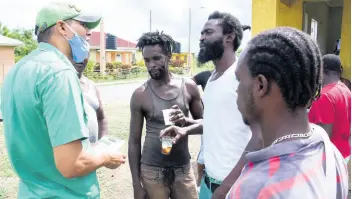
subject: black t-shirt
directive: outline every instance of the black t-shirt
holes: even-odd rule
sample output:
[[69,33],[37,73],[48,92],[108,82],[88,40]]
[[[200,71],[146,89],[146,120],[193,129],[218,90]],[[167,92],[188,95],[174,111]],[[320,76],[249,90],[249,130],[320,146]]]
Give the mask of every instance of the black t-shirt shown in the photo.
[[201,72],[194,76],[194,79],[197,85],[201,85],[201,86],[203,90],[203,92],[205,88],[209,78],[210,78],[210,77],[212,73],[212,71],[204,71],[202,72]]

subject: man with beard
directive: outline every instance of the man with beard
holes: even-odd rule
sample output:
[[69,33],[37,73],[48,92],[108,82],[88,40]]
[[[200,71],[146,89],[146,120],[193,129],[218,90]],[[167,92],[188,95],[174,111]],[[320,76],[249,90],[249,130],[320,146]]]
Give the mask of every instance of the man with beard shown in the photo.
[[246,162],[244,154],[245,151],[253,151],[261,149],[262,145],[261,135],[256,125],[252,124],[250,129],[247,125],[243,124],[241,115],[236,104],[238,82],[235,77],[236,59],[236,52],[241,43],[243,35],[243,27],[237,18],[228,13],[223,13],[216,11],[210,15],[201,33],[200,44],[200,51],[198,57],[199,63],[205,63],[209,61],[213,61],[215,68],[205,88],[203,99],[204,107],[204,121],[187,119],[187,123],[193,123],[195,124],[184,128],[175,126],[169,127],[160,133],[162,138],[165,134],[174,134],[176,143],[181,137],[191,134],[199,134],[203,133],[203,149],[205,168],[205,174],[201,184],[200,199],[219,198],[224,198],[229,190],[240,174]]
[[[146,66],[151,78],[143,85],[135,90],[132,96],[130,105],[131,113],[129,144],[129,150],[128,154],[134,189],[134,198],[143,199],[147,197],[151,199],[166,199],[170,198],[177,199],[197,199],[198,195],[196,189],[195,177],[190,164],[190,156],[188,146],[188,138],[186,137],[172,146],[170,155],[163,155],[161,148],[161,142],[159,136],[160,131],[166,127],[164,122],[163,109],[177,108],[181,109],[183,113],[187,115],[190,111],[194,119],[202,118],[203,114],[203,108],[201,102],[200,93],[197,86],[192,80],[180,79],[175,79],[169,71],[169,64],[174,45],[174,40],[169,36],[161,32],[150,32],[142,35],[138,41],[137,46],[142,52]],[[141,153],[141,141],[144,118],[146,121],[146,134],[142,154]],[[189,125],[182,121],[178,121],[179,115],[174,114],[169,120],[179,126]]]
[[237,104],[245,122],[250,124],[259,123],[265,148],[259,151],[251,152],[246,155],[248,161],[241,175],[229,193],[227,199],[272,198],[288,199],[309,198],[316,198],[343,199],[347,198],[348,184],[347,169],[343,162],[343,158],[335,146],[331,143],[327,134],[320,126],[309,124],[307,106],[319,96],[322,86],[322,61],[318,46],[308,35],[297,29],[286,27],[282,27],[266,31],[256,36],[250,41],[240,57],[236,71],[236,76],[239,80]]
[[[204,173],[205,165],[204,166],[203,147],[203,136],[201,139],[201,145],[199,153],[197,159],[197,171],[198,173],[197,186],[199,186],[201,182],[202,177]],[[201,86],[204,92],[207,83],[212,74],[213,70],[208,70],[199,73],[192,78],[192,80],[196,82],[197,85],[201,85]],[[247,25],[243,25],[242,27],[243,31],[252,29],[251,28],[251,27]]]
[[[107,118],[105,118],[102,101],[100,95],[99,91],[95,83],[83,75],[83,73],[88,63],[89,57],[80,63],[73,62],[73,64],[78,73],[78,77],[80,81],[81,90],[84,97],[84,105],[85,111],[88,117],[88,123],[87,125],[89,133],[89,140],[91,143],[95,143],[105,135],[108,133],[108,127]],[[91,31],[87,31],[87,41],[88,43],[91,35]]]

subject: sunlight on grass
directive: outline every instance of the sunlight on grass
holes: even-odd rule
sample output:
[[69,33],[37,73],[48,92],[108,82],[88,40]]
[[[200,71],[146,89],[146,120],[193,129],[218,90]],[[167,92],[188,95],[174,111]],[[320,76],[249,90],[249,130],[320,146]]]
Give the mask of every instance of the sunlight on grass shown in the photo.
[[3,132],[3,125],[1,122],[0,127],[0,177],[11,177],[15,176],[15,174],[11,167],[8,157],[7,151],[5,146],[5,142]]

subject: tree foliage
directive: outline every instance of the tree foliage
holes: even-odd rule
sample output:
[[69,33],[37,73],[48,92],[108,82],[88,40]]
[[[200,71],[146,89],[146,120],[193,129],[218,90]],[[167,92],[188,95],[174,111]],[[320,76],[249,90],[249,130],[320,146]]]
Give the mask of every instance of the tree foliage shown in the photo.
[[0,35],[7,36],[9,34],[10,30],[4,25],[0,22]]
[[5,26],[0,22],[0,34],[7,37],[19,40],[23,42],[23,45],[17,46],[15,49],[15,57],[16,61],[20,60],[23,57],[27,55],[32,51],[37,48],[38,45],[36,39],[35,41],[33,33],[35,31],[32,29],[15,29],[11,30]]

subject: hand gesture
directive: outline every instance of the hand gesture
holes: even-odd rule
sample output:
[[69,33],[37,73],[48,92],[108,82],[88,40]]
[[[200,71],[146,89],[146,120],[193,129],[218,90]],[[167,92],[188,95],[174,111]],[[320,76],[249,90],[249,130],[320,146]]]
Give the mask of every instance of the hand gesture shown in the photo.
[[126,161],[126,156],[123,154],[119,152],[108,152],[108,160],[109,161],[105,162],[104,166],[110,169],[115,169],[119,167],[120,165],[125,163]]
[[170,122],[171,122],[182,127],[186,125],[187,123],[187,119],[182,111],[178,106],[179,105],[173,105],[172,107],[173,111],[171,112],[170,113]]
[[160,138],[165,136],[169,136],[173,137],[173,144],[176,144],[178,140],[187,135],[187,130],[186,132],[185,128],[174,126],[170,126],[168,127],[163,130],[161,130],[160,134]]

